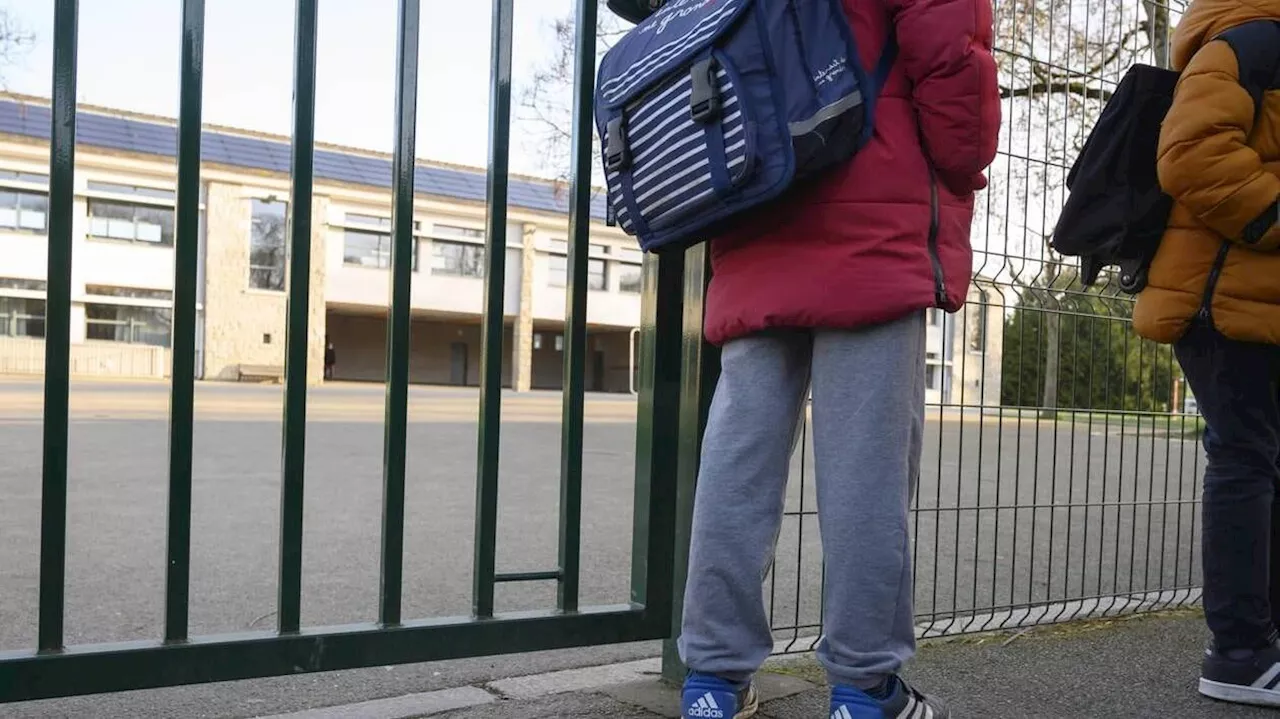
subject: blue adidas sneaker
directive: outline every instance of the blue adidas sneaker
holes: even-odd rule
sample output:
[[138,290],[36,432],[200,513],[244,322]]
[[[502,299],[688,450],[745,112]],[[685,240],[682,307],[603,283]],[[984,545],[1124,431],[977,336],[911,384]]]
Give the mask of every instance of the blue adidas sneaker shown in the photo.
[[843,685],[833,688],[830,719],[950,719],[950,713],[943,704],[915,690],[899,677],[893,677],[891,690],[885,698],[877,699],[858,689]]
[[684,684],[682,695],[683,719],[749,719],[757,714],[759,706],[758,696],[752,684],[740,689],[717,676],[695,672],[688,675]]

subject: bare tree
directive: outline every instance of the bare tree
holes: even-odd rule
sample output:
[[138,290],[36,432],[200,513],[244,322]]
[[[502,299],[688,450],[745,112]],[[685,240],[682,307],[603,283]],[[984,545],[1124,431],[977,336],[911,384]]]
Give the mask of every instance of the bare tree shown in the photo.
[[1148,38],[1155,63],[1163,67],[1169,67],[1172,63],[1170,45],[1172,33],[1171,20],[1171,8],[1167,5],[1168,0],[1144,0],[1144,8],[1147,14],[1149,21],[1147,25]]
[[[575,80],[575,40],[577,32],[576,18],[572,14],[552,24],[553,51],[549,59],[535,70],[528,84],[522,93],[519,106],[520,118],[529,123],[533,130],[533,139],[543,169],[553,171],[558,180],[567,181],[572,149],[572,105]],[[597,29],[597,67],[600,59],[627,32],[628,26],[610,12],[602,10],[598,16]],[[600,153],[596,142],[596,154]]]
[[35,35],[26,29],[20,21],[8,8],[0,7],[0,84],[4,83],[6,71],[10,68],[22,62],[35,43]]
[[1020,299],[1029,299],[1045,313],[1045,369],[1041,400],[1046,411],[1057,409],[1061,313],[1079,291],[1074,271],[1063,274],[1063,259],[1051,250],[1052,224],[1065,193],[1066,173],[1119,79],[1132,64],[1145,61],[1167,66],[1171,19],[1170,6],[1162,0],[1064,0],[1009,0],[996,4],[996,45],[1002,97],[1007,100],[1007,144],[1001,148],[1005,177],[992,177],[991,195],[1004,200],[1004,206],[1022,207],[1023,217],[999,217],[1004,243],[1000,272]]

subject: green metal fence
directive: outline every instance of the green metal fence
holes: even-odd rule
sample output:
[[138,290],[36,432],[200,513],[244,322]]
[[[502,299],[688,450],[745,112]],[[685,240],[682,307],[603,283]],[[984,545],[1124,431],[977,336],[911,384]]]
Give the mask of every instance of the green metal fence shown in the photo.
[[[592,154],[591,115],[597,2],[577,0],[576,94],[573,117],[574,149],[564,365],[558,566],[504,574],[495,570],[498,512],[503,291],[511,98],[513,0],[493,1],[487,249],[471,616],[413,621],[402,616],[410,311],[420,0],[399,0],[392,235],[393,247],[383,459],[383,501],[378,622],[361,625],[304,628],[301,615],[307,397],[308,285],[294,281],[288,291],[276,628],[270,631],[222,636],[189,635],[197,248],[199,217],[205,0],[183,0],[172,387],[169,433],[167,555],[163,629],[153,640],[111,645],[66,646],[64,627],[66,564],[73,181],[76,143],[77,0],[56,0],[50,174],[47,336],[37,646],[0,653],[0,702],[663,638],[672,630],[677,547],[677,506],[688,503],[696,462],[702,394],[699,387],[704,254],[693,250],[687,281],[682,255],[647,258],[643,294],[639,408],[636,441],[633,565],[630,603],[621,606],[581,607],[579,593],[589,212]],[[289,277],[310,277],[318,0],[298,0],[296,8],[295,71]],[[546,610],[507,615],[495,612],[495,586],[512,582],[556,582],[557,602]]]
[[[497,570],[502,331],[514,0],[493,0],[487,236],[471,615],[419,621],[402,617],[415,138],[420,0],[399,0],[394,167],[380,580],[376,623],[303,628],[301,617],[307,399],[308,286],[289,286],[276,615],[274,630],[228,636],[190,637],[192,474],[204,0],[183,0],[176,252],[164,627],[151,641],[96,646],[65,646],[68,418],[77,0],[57,0],[50,172],[48,297],[38,627],[36,647],[0,652],[0,702],[662,638],[676,634],[700,438],[718,362],[700,335],[708,263],[705,249],[646,259],[643,287],[630,603],[620,606],[580,607],[584,400],[592,148],[590,113],[597,38],[597,0],[577,0],[569,243],[559,480],[558,563],[505,574]],[[1167,62],[1169,31],[1183,7],[1178,0],[1001,0],[996,3],[997,56],[1007,117],[990,188],[979,200],[975,229],[977,292],[965,312],[938,325],[960,332],[961,346],[930,360],[960,391],[931,401],[921,482],[914,511],[917,623],[921,635],[957,634],[1194,603],[1199,598],[1197,421],[1177,407],[1177,369],[1167,351],[1130,338],[1131,300],[1107,288],[1085,291],[1074,279],[1074,267],[1045,247],[1070,164],[1107,95],[1131,62]],[[823,625],[822,563],[807,445],[797,457],[776,561],[765,588],[779,651],[807,650]],[[289,277],[309,277],[311,253],[317,0],[297,0]],[[495,611],[495,587],[509,583],[556,583],[556,602],[540,611],[509,615]],[[676,675],[680,664],[668,640],[664,667]]]

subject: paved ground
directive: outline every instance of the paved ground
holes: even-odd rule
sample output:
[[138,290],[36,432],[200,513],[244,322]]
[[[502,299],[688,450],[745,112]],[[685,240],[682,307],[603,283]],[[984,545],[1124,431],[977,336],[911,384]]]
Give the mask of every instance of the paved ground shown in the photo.
[[[958,628],[951,608],[997,612],[977,625],[990,628],[1032,615],[1020,607],[1032,602],[1194,586],[1197,447],[1164,423],[1141,430],[1087,420],[1051,423],[1015,416],[961,416],[935,411],[929,423],[917,525],[917,609],[939,629]],[[160,629],[162,612],[167,433],[167,387],[143,383],[76,383],[72,395],[67,631],[71,643],[153,638]],[[192,631],[202,635],[269,627],[274,620],[281,393],[278,387],[209,384],[198,386],[193,531]],[[330,386],[310,392],[303,623],[325,626],[375,618],[381,493],[382,390],[372,386]],[[405,616],[465,616],[470,606],[477,402],[473,391],[414,388],[410,403]],[[41,388],[35,382],[0,380],[0,644],[2,650],[34,644],[38,557]],[[560,403],[556,395],[539,394],[504,398],[499,569],[527,572],[555,567]],[[614,604],[628,599],[635,404],[627,397],[593,396],[587,401],[582,591],[585,604]],[[812,634],[821,612],[821,572],[810,447],[794,464],[789,517],[780,536],[778,570],[769,588],[780,638]],[[428,668],[408,668],[296,681],[314,702],[388,697],[410,682],[419,691],[500,675],[509,670],[492,662],[471,662],[436,678]],[[645,656],[652,646],[534,656],[523,669],[537,671]],[[554,586],[524,584],[499,588],[499,611],[546,607],[554,603]]]
[[[1273,716],[1271,711],[1218,704],[1198,697],[1195,688],[1203,639],[1202,619],[1183,612],[1170,617],[1150,618],[1044,630],[1020,636],[1006,635],[925,647],[911,673],[914,682],[947,700],[957,719],[1220,719]],[[605,710],[604,716],[644,718],[679,716],[674,692],[651,681],[523,702],[498,703],[440,715],[449,719],[515,719],[600,716],[595,710]],[[816,719],[827,716],[827,689],[821,685],[823,675],[812,661],[776,664],[772,670],[784,676],[767,677],[761,719]]]
[[[1004,633],[924,645],[909,673],[915,684],[947,700],[957,719],[1223,719],[1273,716],[1271,711],[1219,704],[1200,698],[1194,689],[1204,634],[1202,619],[1195,612],[1181,611],[1168,614],[1058,626],[1020,634]],[[203,687],[7,706],[4,716],[22,719],[75,716],[107,719],[153,717],[266,717],[276,719],[555,719],[566,717],[607,717],[611,719],[652,719],[678,716],[676,690],[655,679],[656,662],[644,662],[470,683],[446,683],[447,689],[431,691],[415,680],[402,681],[393,699],[330,706],[301,696],[296,704],[313,708],[279,714],[277,697],[288,692],[306,693],[315,678],[240,683],[223,687]],[[759,678],[764,701],[760,719],[818,719],[827,716],[827,694],[821,670],[811,658],[775,660]]]

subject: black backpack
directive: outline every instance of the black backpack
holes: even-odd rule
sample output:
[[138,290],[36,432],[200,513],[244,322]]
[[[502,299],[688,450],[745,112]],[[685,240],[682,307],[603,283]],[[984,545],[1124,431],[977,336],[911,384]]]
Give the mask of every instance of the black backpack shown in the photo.
[[[1118,266],[1120,289],[1133,295],[1145,289],[1148,270],[1166,229],[1173,201],[1159,186],[1156,165],[1161,124],[1171,105],[1180,73],[1147,65],[1135,65],[1129,70],[1106,105],[1066,179],[1070,193],[1053,234],[1052,247],[1063,255],[1080,257],[1080,278],[1083,285],[1092,287],[1105,267]],[[1280,57],[1280,21],[1264,20],[1239,25],[1217,36],[1230,44],[1238,59],[1242,84],[1254,99],[1256,111],[1261,111],[1263,94],[1273,86]]]

